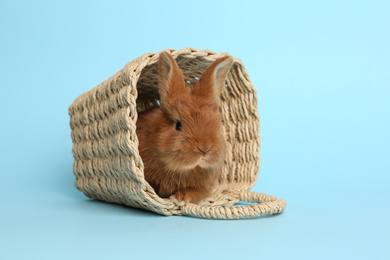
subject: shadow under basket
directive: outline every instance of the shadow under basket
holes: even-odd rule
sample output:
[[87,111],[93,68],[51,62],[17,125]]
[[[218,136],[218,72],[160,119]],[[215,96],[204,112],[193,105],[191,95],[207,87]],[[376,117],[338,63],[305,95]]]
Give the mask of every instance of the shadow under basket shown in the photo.
[[[177,207],[171,199],[159,197],[144,178],[144,166],[138,150],[138,140],[136,132],[137,113],[159,104],[158,83],[158,61],[159,53],[147,53],[129,63],[121,70],[96,87],[78,97],[69,107],[71,134],[73,145],[72,152],[75,159],[73,169],[76,177],[75,186],[87,196],[99,200],[145,209],[163,215],[188,215],[216,219],[231,219],[246,218],[282,212],[286,206],[286,201],[268,195],[248,191],[255,185],[258,175],[260,163],[260,150],[259,121],[256,92],[241,61],[236,57],[226,81],[226,87],[220,97],[220,103],[227,146],[224,160],[225,165],[221,172],[214,192],[198,205],[192,204]],[[198,51],[192,48],[187,48],[176,51],[172,49],[164,50],[172,54],[182,71],[187,83],[195,83],[212,62],[228,54],[224,53],[217,54],[208,50]],[[233,206],[240,201],[256,203],[243,206]]]

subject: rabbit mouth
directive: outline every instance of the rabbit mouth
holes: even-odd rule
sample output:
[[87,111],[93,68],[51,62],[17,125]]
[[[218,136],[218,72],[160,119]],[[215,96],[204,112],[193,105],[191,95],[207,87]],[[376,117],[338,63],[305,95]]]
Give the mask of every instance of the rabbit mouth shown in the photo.
[[199,160],[198,159],[197,166],[198,166],[202,168],[211,168],[215,166],[216,164],[214,159],[207,155],[202,156]]
[[198,161],[197,165],[201,167],[202,168],[208,168],[210,165],[207,161],[206,157],[204,156]]
[[193,169],[199,166],[199,167],[204,168],[208,168],[209,164],[208,160],[207,162],[207,157],[205,156],[203,156],[191,163],[187,164],[187,169]]
[[202,156],[195,160],[187,163],[183,163],[181,168],[183,169],[181,170],[191,170],[196,168],[197,167],[204,168],[209,168],[213,166],[213,164],[208,160],[208,156],[206,155],[207,156]]

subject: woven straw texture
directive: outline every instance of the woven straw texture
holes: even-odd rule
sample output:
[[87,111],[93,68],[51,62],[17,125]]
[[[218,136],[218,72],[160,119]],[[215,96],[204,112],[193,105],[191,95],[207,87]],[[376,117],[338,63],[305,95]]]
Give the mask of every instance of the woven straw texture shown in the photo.
[[[158,61],[159,53],[147,53],[129,63],[121,70],[93,89],[80,95],[69,107],[71,134],[73,145],[75,186],[87,196],[95,199],[144,209],[164,215],[190,215],[207,218],[220,219],[232,219],[253,217],[265,214],[278,214],[286,208],[286,201],[268,195],[248,191],[255,185],[260,165],[260,153],[259,121],[256,92],[241,61],[236,58],[226,81],[226,86],[220,98],[220,105],[227,145],[227,151],[224,159],[225,165],[220,174],[218,183],[213,193],[199,205],[191,204],[179,207],[167,198],[160,198],[145,180],[143,171],[144,166],[138,151],[138,140],[136,132],[137,113],[159,104],[158,83]],[[217,54],[208,50],[198,51],[192,48],[186,48],[177,51],[172,49],[165,50],[173,56],[182,70],[187,83],[195,83],[212,62],[228,53]],[[246,206],[232,206],[241,200],[256,203]]]

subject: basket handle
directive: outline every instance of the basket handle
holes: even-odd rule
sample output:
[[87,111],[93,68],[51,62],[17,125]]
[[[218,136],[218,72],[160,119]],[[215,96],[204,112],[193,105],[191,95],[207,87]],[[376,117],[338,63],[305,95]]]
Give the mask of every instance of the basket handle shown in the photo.
[[262,215],[269,214],[277,214],[283,212],[286,206],[286,201],[272,196],[260,193],[254,192],[245,191],[245,192],[240,193],[240,200],[246,202],[259,203],[252,205],[231,207],[219,206],[202,206],[190,203],[190,204],[180,207],[182,215],[192,215],[197,216],[202,218],[217,219],[238,219],[243,218],[258,217]]

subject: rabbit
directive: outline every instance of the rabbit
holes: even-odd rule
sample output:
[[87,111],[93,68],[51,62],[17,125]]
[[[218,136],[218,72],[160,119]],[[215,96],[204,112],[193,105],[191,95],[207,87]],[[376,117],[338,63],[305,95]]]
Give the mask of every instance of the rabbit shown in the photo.
[[146,180],[160,197],[166,198],[170,197],[179,207],[191,203],[198,203],[213,191],[223,164],[223,157],[225,149],[225,139],[222,129],[222,118],[218,103],[219,97],[225,87],[225,81],[228,73],[233,63],[233,58],[229,56],[222,57],[211,64],[194,86],[187,86],[182,72],[173,57],[169,53],[164,51],[159,54],[159,85],[160,105],[143,112],[139,113],[136,127],[136,131],[139,141],[139,152],[144,164],[144,175]]

